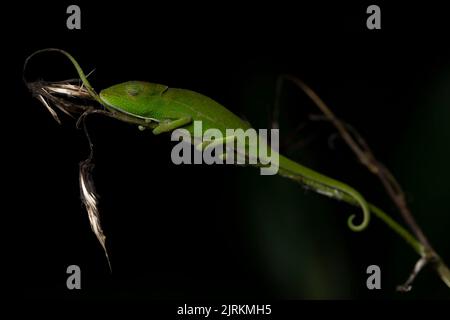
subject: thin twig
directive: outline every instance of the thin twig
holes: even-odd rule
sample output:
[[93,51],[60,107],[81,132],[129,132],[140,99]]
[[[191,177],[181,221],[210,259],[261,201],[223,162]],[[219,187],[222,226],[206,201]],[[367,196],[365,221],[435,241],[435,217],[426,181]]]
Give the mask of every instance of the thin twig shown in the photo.
[[397,291],[404,292],[409,292],[412,288],[412,284],[419,273],[428,263],[429,261],[426,257],[421,257],[417,262],[415,265],[413,270],[405,283],[396,287]]
[[[279,102],[283,80],[289,80],[299,87],[313,102],[320,110],[323,114],[325,119],[333,124],[342,138],[357,157],[361,163],[367,167],[369,171],[378,177],[387,193],[400,212],[405,222],[422,245],[424,249],[421,253],[421,257],[405,285],[398,287],[401,289],[410,289],[412,283],[420,270],[427,264],[431,262],[435,265],[435,268],[443,281],[449,286],[449,278],[450,271],[433,248],[425,235],[415,220],[407,204],[405,195],[400,185],[388,168],[376,159],[372,151],[366,142],[362,137],[354,128],[340,120],[314,91],[300,79],[290,75],[284,75],[279,78],[276,88],[276,100],[273,115],[276,118],[279,114]],[[273,120],[275,124],[279,121]]]
[[406,203],[404,193],[396,180],[387,168],[378,161],[369,147],[363,138],[353,130],[353,136],[342,121],[338,119],[328,106],[324,102],[311,88],[298,78],[288,75],[284,76],[284,78],[291,81],[301,88],[305,93],[309,97],[325,116],[335,127],[345,142],[355,154],[361,163],[367,167],[372,173],[378,176],[386,190],[388,194],[399,209],[405,221],[419,240],[428,250],[433,251],[427,239],[413,217]]

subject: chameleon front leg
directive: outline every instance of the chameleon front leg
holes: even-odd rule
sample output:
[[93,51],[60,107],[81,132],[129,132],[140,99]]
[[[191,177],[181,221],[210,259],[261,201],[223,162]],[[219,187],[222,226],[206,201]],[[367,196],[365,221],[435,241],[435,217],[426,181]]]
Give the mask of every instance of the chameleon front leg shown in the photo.
[[154,129],[152,131],[153,134],[158,135],[165,132],[169,132],[186,125],[192,122],[192,118],[190,117],[185,117],[174,120],[169,120],[160,122],[158,126]]

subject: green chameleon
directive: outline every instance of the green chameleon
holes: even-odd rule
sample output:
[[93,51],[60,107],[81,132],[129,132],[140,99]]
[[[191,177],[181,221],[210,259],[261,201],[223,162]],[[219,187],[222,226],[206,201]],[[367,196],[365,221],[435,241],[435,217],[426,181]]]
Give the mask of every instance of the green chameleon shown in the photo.
[[[156,124],[152,131],[155,135],[181,128],[186,128],[195,140],[203,137],[196,137],[193,127],[193,121],[201,121],[204,130],[215,128],[220,130],[224,138],[220,141],[215,140],[214,144],[227,142],[236,138],[232,136],[226,136],[226,129],[241,129],[245,130],[251,128],[249,124],[215,101],[199,93],[184,89],[170,88],[164,85],[138,81],[131,81],[115,85],[101,91],[98,97],[104,106],[118,112],[137,117]],[[369,210],[368,205],[360,193],[351,187],[339,181],[330,178],[280,155],[279,156],[279,174],[288,177],[299,180],[308,187],[322,194],[339,199],[349,197],[353,199],[352,203],[356,202],[362,208],[364,216],[362,223],[356,226],[353,222],[354,214],[349,219],[349,226],[353,231],[362,231],[369,224]],[[204,143],[198,147],[203,148]]]
[[[118,84],[103,90],[97,95],[78,63],[69,53],[59,49],[43,49],[47,51],[57,51],[68,57],[74,65],[85,87],[97,101],[114,114],[119,114],[124,118],[137,118],[144,122],[141,128],[150,127],[155,135],[172,131],[179,128],[185,128],[190,132],[194,139],[203,139],[194,136],[193,121],[201,121],[204,130],[215,128],[221,131],[224,143],[235,138],[226,136],[226,129],[241,129],[245,130],[251,128],[249,124],[209,97],[196,92],[184,89],[170,88],[164,85],[139,81],[131,81]],[[279,154],[279,174],[298,181],[307,187],[319,193],[360,206],[363,212],[363,221],[357,226],[353,221],[356,215],[351,215],[348,220],[349,227],[354,231],[363,231],[367,226],[370,219],[370,211],[369,206],[361,194],[353,188],[344,183],[326,176],[289,159]],[[215,145],[223,141],[214,141]],[[204,146],[199,144],[198,149]]]
[[[62,50],[49,48],[37,51],[28,57],[27,61],[36,54],[48,51],[55,51],[61,53],[70,59],[75,67],[84,86],[92,98],[102,105],[108,115],[119,120],[135,124],[142,128],[149,128],[156,135],[172,131],[179,128],[185,128],[194,136],[193,121],[201,121],[204,129],[214,128],[220,130],[224,138],[220,141],[213,141],[214,144],[228,142],[236,137],[226,135],[226,129],[241,129],[245,130],[251,128],[248,122],[244,121],[220,104],[208,97],[199,93],[184,89],[170,88],[164,85],[139,81],[130,81],[114,85],[97,93],[90,84],[85,74],[75,59],[68,53]],[[354,231],[362,231],[367,227],[372,213],[382,220],[391,228],[409,243],[420,255],[424,255],[424,248],[410,233],[380,209],[366,201],[358,191],[346,184],[315,171],[279,154],[279,167],[278,174],[293,180],[319,193],[361,208],[363,215],[362,221],[358,224],[354,223],[355,215],[351,215],[348,220],[348,227]],[[195,147],[202,148],[208,146],[203,142]]]

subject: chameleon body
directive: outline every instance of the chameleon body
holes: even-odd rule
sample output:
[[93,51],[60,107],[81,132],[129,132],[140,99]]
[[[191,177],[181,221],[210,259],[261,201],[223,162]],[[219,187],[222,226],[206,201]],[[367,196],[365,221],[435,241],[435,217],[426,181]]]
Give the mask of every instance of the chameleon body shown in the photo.
[[[251,128],[250,124],[242,119],[214,100],[206,96],[196,92],[184,89],[170,88],[164,85],[139,81],[130,81],[115,85],[101,91],[99,97],[103,105],[108,109],[134,117],[144,119],[148,122],[154,122],[153,134],[159,134],[169,132],[178,128],[185,128],[195,139],[195,133],[193,125],[194,121],[201,121],[203,129],[217,129],[221,131],[225,141],[232,137],[226,137],[226,129],[241,129],[245,130]],[[361,231],[366,227],[369,221],[369,206],[360,193],[348,185],[317,172],[279,154],[279,169],[278,173],[282,176],[292,179],[321,194],[360,206],[364,213],[363,221],[358,226],[353,223],[354,215],[350,216],[348,223],[350,228],[355,231]]]

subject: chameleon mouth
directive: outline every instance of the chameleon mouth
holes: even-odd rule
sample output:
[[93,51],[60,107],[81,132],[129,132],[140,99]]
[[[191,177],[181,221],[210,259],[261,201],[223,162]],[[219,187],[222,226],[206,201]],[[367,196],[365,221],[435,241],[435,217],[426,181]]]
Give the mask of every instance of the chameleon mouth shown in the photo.
[[[154,118],[146,117],[133,113],[126,111],[115,104],[112,100],[114,100],[115,95],[111,95],[105,91],[107,90],[107,89],[100,91],[99,95],[105,108],[109,109],[113,114],[122,116],[122,118],[129,118],[129,120],[134,120],[138,119],[145,122],[160,122],[159,120]],[[128,121],[131,122],[136,122],[134,121]]]
[[102,90],[101,92],[100,90],[99,96],[101,100],[105,105],[114,109],[118,111],[122,111],[111,101],[114,100],[114,96],[106,92],[106,90]]

